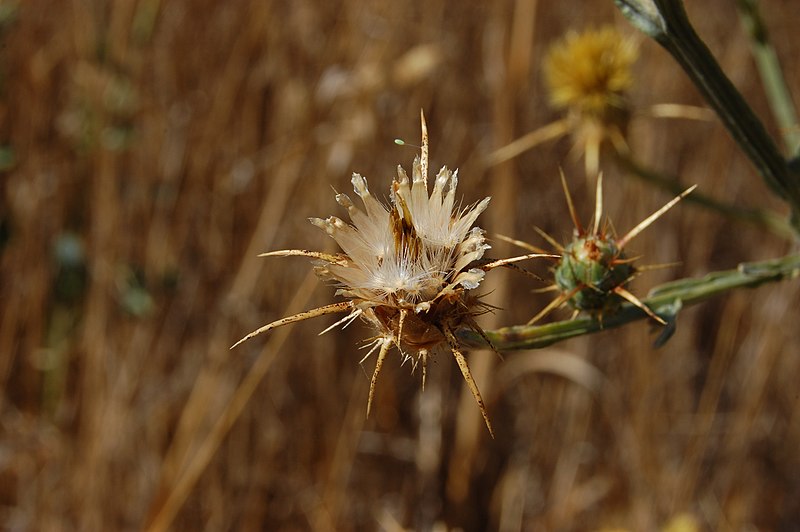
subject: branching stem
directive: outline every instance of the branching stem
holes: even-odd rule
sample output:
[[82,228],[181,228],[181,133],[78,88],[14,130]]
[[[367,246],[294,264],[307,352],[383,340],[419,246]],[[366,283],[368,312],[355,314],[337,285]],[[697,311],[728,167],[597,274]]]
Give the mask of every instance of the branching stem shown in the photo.
[[792,207],[795,233],[800,233],[800,176],[792,172],[772,139],[767,133],[764,126],[720,67],[711,53],[690,24],[681,0],[614,0],[621,12],[638,28],[656,41],[669,52],[686,72],[707,101],[717,113],[732,136],[756,167],[769,187]]
[[[800,254],[794,254],[777,259],[751,263],[741,263],[737,269],[711,273],[701,278],[688,278],[663,284],[653,289],[643,302],[656,314],[673,325],[676,315],[682,307],[700,302],[738,288],[753,288],[765,283],[800,277]],[[618,327],[637,320],[649,318],[646,313],[632,304],[624,304],[615,314],[603,316],[602,322],[590,317],[541,325],[518,325],[485,332],[495,348],[500,351],[542,348],[570,338]],[[474,347],[487,347],[479,334],[463,328],[457,332],[462,344]]]

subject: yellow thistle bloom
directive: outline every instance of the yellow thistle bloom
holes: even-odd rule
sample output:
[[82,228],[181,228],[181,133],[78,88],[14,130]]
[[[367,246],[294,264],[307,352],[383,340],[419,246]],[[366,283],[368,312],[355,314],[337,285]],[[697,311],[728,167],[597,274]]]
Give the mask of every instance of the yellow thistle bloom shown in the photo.
[[587,179],[596,176],[599,169],[600,149],[603,143],[610,140],[616,151],[627,150],[624,135],[630,115],[626,92],[633,84],[631,68],[637,57],[637,50],[634,40],[625,37],[612,27],[580,32],[571,31],[560,41],[552,46],[545,57],[543,67],[551,103],[555,108],[567,110],[566,116],[531,132],[492,153],[488,159],[490,164],[497,164],[513,157],[543,142],[570,134],[578,151],[584,155]]
[[544,61],[544,71],[549,90],[551,103],[557,108],[568,110],[567,127],[571,130],[576,145],[582,147],[586,161],[587,177],[596,175],[599,165],[599,154],[602,143],[608,139],[620,145],[624,144],[624,134],[630,115],[626,92],[633,84],[631,68],[637,57],[637,49],[632,39],[625,37],[611,26],[595,30],[589,30],[582,33],[569,32],[564,39],[552,46]]
[[352,177],[353,188],[363,203],[363,211],[345,194],[336,194],[336,201],[349,212],[350,224],[334,216],[325,219],[313,218],[311,222],[332,237],[344,252],[335,255],[303,250],[284,250],[265,253],[260,256],[305,256],[315,259],[315,271],[322,280],[334,282],[339,288],[336,293],[347,300],[285,318],[264,326],[246,336],[232,347],[254,336],[280,326],[326,314],[348,312],[345,317],[324,331],[360,318],[372,326],[376,332],[365,359],[377,351],[378,355],[370,386],[367,415],[374,396],[376,380],[391,346],[396,346],[403,358],[422,365],[423,387],[428,357],[438,351],[450,351],[456,360],[491,433],[491,427],[481,395],[473,379],[455,333],[459,327],[466,326],[485,336],[473,317],[488,310],[471,291],[477,288],[488,270],[541,254],[535,254],[494,261],[483,259],[484,252],[490,247],[485,241],[484,230],[472,225],[489,204],[489,198],[463,208],[456,204],[457,173],[443,167],[435,177],[432,192],[428,187],[428,139],[425,121],[422,115],[422,153],[414,159],[411,179],[400,165],[390,190],[390,205],[384,205],[369,192],[366,179],[355,172]]
[[[565,116],[530,132],[491,153],[486,160],[490,166],[510,159],[542,143],[568,135],[572,137],[575,153],[584,156],[586,179],[594,179],[599,172],[601,147],[609,147],[618,155],[627,156],[630,150],[625,135],[632,112],[627,92],[633,85],[632,67],[638,56],[636,40],[624,36],[612,27],[580,32],[571,31],[549,49],[543,63],[543,67],[551,104],[558,109],[566,111]],[[653,117],[710,120],[714,115],[708,109],[676,104],[661,104],[653,106],[643,113]]]
[[638,55],[636,47],[632,39],[625,37],[611,26],[579,33],[572,31],[567,34],[563,40],[552,46],[545,59],[544,70],[550,93],[551,103],[556,107],[576,112],[585,118],[590,117],[602,120],[626,111],[627,105],[625,93],[633,84],[631,68]]

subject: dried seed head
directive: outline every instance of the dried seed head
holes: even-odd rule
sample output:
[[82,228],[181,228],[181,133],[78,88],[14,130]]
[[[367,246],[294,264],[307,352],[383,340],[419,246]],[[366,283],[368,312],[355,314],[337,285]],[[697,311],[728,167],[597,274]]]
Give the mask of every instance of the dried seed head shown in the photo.
[[476,288],[484,276],[483,269],[467,267],[474,261],[481,258],[487,247],[482,229],[471,227],[476,218],[488,206],[489,199],[461,210],[454,208],[457,175],[446,168],[441,169],[429,196],[422,160],[418,157],[414,163],[413,182],[399,166],[398,177],[392,184],[388,209],[372,196],[363,177],[353,173],[352,182],[356,193],[364,203],[364,210],[359,209],[346,194],[337,194],[337,201],[348,210],[352,225],[336,217],[310,220],[335,239],[346,255],[346,261],[319,261],[316,271],[322,279],[336,282],[340,287],[340,294],[356,301],[359,308],[386,306],[418,312],[429,308],[457,290]]
[[371,194],[365,178],[358,174],[352,175],[352,186],[364,207],[359,207],[346,194],[337,194],[336,201],[349,212],[350,224],[334,216],[324,219],[314,218],[310,221],[334,239],[344,253],[334,255],[302,250],[284,250],[263,254],[269,256],[306,256],[314,259],[315,270],[319,277],[338,286],[337,295],[344,296],[346,300],[268,324],[249,334],[234,346],[256,335],[282,325],[329,313],[348,312],[347,316],[334,325],[347,324],[359,317],[369,323],[376,331],[365,359],[374,352],[378,352],[367,408],[368,413],[373,399],[376,380],[389,349],[395,345],[405,360],[421,363],[424,382],[428,357],[437,351],[449,351],[453,354],[491,432],[491,426],[479,391],[471,375],[455,334],[457,327],[468,326],[485,337],[473,317],[488,310],[471,291],[478,288],[487,270],[539,255],[535,254],[496,261],[483,260],[484,253],[490,246],[486,243],[483,230],[472,225],[489,204],[489,197],[468,207],[459,207],[456,200],[457,173],[443,167],[436,176],[431,190],[428,185],[428,137],[425,121],[422,115],[422,153],[415,158],[410,179],[402,167],[397,168],[397,177],[391,185],[389,205],[384,205]]

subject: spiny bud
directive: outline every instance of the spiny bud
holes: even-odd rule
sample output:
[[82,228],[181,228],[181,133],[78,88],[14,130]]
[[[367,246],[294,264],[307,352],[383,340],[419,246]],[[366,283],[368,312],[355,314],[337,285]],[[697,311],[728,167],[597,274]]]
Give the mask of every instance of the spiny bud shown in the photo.
[[623,299],[613,291],[619,287],[624,287],[636,273],[635,267],[625,259],[625,255],[619,248],[613,238],[603,235],[578,236],[565,247],[561,260],[555,270],[555,281],[561,293],[573,293],[568,302],[575,310],[597,313],[613,311]]
[[571,217],[575,226],[575,236],[567,246],[559,246],[550,236],[543,236],[562,253],[554,272],[555,282],[552,288],[559,291],[560,295],[528,322],[534,323],[555,309],[567,304],[578,312],[584,311],[600,318],[605,314],[615,311],[624,299],[643,310],[648,316],[662,324],[666,323],[625,287],[640,272],[625,255],[623,251],[627,243],[694,189],[694,185],[638,224],[621,238],[617,238],[601,225],[602,211],[602,173],[597,176],[596,203],[593,225],[591,230],[584,228],[578,218],[563,173],[561,179]]

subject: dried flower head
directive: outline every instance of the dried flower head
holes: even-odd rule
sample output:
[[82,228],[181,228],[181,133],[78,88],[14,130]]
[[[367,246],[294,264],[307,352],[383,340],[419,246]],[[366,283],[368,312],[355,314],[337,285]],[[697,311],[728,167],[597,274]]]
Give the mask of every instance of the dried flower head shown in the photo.
[[488,430],[492,432],[486,409],[455,334],[459,327],[466,326],[485,336],[473,318],[488,309],[471,290],[478,288],[487,270],[539,255],[535,254],[495,261],[482,258],[488,247],[482,229],[472,225],[489,204],[489,198],[463,208],[456,204],[457,173],[444,167],[437,173],[430,193],[428,186],[428,131],[422,115],[422,153],[414,159],[411,179],[400,165],[390,190],[390,205],[384,205],[369,192],[366,180],[359,173],[352,176],[353,189],[363,202],[363,211],[345,194],[336,194],[336,201],[349,212],[350,224],[334,216],[324,219],[315,218],[310,221],[332,237],[344,252],[335,255],[303,250],[285,250],[266,253],[261,256],[305,256],[315,259],[315,271],[322,280],[334,282],[339,288],[337,293],[346,300],[270,323],[247,335],[234,346],[258,334],[283,325],[330,313],[348,312],[345,317],[324,331],[360,318],[372,326],[377,333],[367,345],[369,349],[362,362],[372,353],[378,353],[375,369],[371,380],[367,410],[368,416],[374,395],[376,381],[386,356],[392,346],[396,347],[406,362],[421,363],[423,387],[428,358],[437,351],[451,351],[485,419]]
[[[603,197],[602,192],[602,174],[598,175],[595,212],[591,229],[583,227],[578,218],[563,173],[561,178],[568,206],[575,227],[573,240],[565,246],[561,246],[551,237],[540,231],[543,236],[561,254],[554,271],[555,283],[549,288],[559,292],[558,296],[540,312],[530,320],[529,325],[536,322],[553,310],[568,303],[574,310],[574,314],[584,311],[601,319],[603,315],[615,311],[624,300],[638,307],[654,320],[665,326],[665,321],[626,288],[628,284],[640,272],[653,267],[635,267],[633,259],[626,256],[623,250],[631,240],[696,188],[696,185],[689,188],[637,225],[622,237],[618,239],[610,229],[607,221],[601,225]],[[528,249],[539,250],[534,247],[519,241],[511,241]]]

